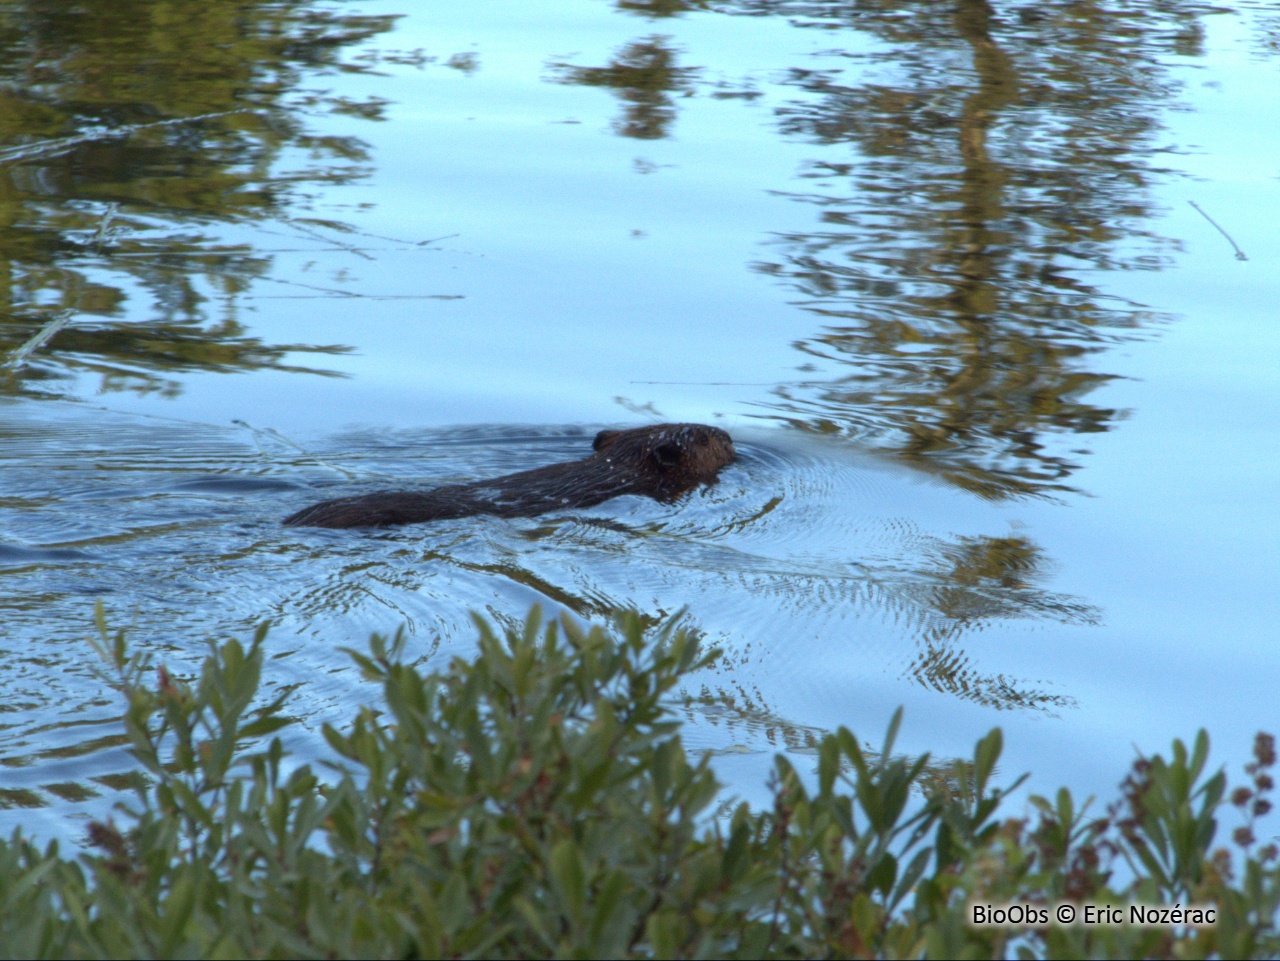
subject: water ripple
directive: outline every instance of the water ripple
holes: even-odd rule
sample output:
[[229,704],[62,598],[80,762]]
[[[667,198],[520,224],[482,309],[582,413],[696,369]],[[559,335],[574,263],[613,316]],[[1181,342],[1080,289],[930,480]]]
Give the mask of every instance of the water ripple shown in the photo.
[[[1015,538],[959,537],[910,513],[931,497],[959,498],[841,445],[782,432],[736,429],[740,457],[714,486],[671,506],[628,496],[588,509],[515,520],[481,517],[381,530],[335,531],[281,527],[280,519],[317,498],[394,483],[427,487],[585,456],[594,428],[469,427],[442,431],[358,431],[328,437],[309,449],[261,428],[213,426],[137,418],[68,405],[30,425],[14,403],[0,460],[0,605],[5,621],[0,674],[10,709],[0,713],[0,764],[26,772],[0,805],[100,811],[131,769],[89,644],[94,600],[104,601],[112,626],[127,626],[138,645],[159,655],[179,674],[196,670],[209,637],[244,636],[258,623],[270,622],[268,687],[291,689],[306,728],[345,717],[369,695],[339,647],[360,646],[371,631],[408,630],[411,655],[424,662],[471,649],[471,610],[513,624],[534,604],[592,619],[632,606],[656,623],[678,617],[728,652],[722,665],[690,693],[689,710],[706,714],[731,742],[777,731],[779,714],[759,691],[801,690],[835,670],[848,684],[919,684],[950,697],[1031,710],[1059,710],[1070,699],[989,669],[964,644],[994,618],[1082,619],[1088,608],[1035,587],[1035,550]],[[293,746],[305,759],[322,748],[303,739]],[[808,744],[800,726],[782,739]]]

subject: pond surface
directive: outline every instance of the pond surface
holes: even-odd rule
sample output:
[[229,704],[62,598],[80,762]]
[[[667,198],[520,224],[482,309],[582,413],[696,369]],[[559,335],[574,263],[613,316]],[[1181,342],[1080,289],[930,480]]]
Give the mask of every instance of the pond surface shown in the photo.
[[[876,743],[895,706],[906,705],[902,748],[961,756],[993,724],[1005,728],[1005,774],[1109,797],[1133,756],[1208,727],[1217,759],[1238,768],[1257,729],[1277,729],[1280,344],[1280,7],[1202,4],[617,0],[360,5],[280,2],[50,5],[31,0],[0,9],[0,254],[5,295],[0,336],[0,827],[73,840],[117,799],[130,771],[115,698],[93,671],[93,603],[178,673],[196,670],[208,639],[270,623],[268,686],[294,691],[292,749],[304,760],[324,756],[318,725],[344,719],[371,696],[339,648],[405,625],[413,655],[432,665],[473,648],[470,610],[513,622],[534,604],[594,620],[633,606],[656,623],[678,617],[726,654],[684,692],[688,744],[712,751],[733,792],[758,801],[773,751],[807,752],[814,737],[843,723]],[[669,420],[712,422],[732,432],[741,455],[715,486],[670,506],[634,497],[531,519],[480,518],[369,532],[281,528],[279,519],[317,499],[383,488],[462,482],[584,456],[596,429]]]

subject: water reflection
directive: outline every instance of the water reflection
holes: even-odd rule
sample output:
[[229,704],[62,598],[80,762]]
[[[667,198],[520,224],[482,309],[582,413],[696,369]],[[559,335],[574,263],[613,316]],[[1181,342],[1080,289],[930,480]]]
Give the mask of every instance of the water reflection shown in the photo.
[[[777,237],[781,255],[755,267],[799,289],[821,329],[797,344],[814,376],[777,387],[776,416],[801,429],[855,437],[981,495],[999,496],[1065,489],[1081,460],[1083,436],[1110,429],[1121,413],[1089,401],[1089,393],[1109,379],[1098,352],[1153,320],[1143,307],[1108,296],[1082,276],[1086,270],[1157,270],[1166,264],[1166,246],[1142,225],[1152,213],[1147,187],[1164,171],[1156,166],[1161,113],[1173,106],[1176,89],[1159,60],[1163,54],[1195,55],[1202,47],[1204,5],[1172,2],[1151,10],[1118,4],[1005,6],[999,16],[985,0],[886,0],[858,6],[731,0],[711,8],[727,14],[782,15],[801,28],[854,29],[880,41],[876,52],[846,55],[858,69],[858,81],[846,81],[843,69],[792,68],[787,83],[804,94],[780,110],[780,132],[828,147],[848,143],[858,157],[815,160],[802,173],[813,189],[793,196],[818,208],[820,228]],[[603,84],[642,91],[615,68],[566,74],[566,82]],[[691,9],[689,5],[620,4],[620,8],[657,17]],[[663,125],[650,124],[643,136],[663,136]]]
[[934,690],[997,709],[1028,709],[1052,712],[1075,705],[1072,697],[1029,686],[1025,681],[986,672],[964,648],[965,635],[986,625],[1014,619],[1032,618],[1052,620],[1067,624],[1097,624],[1100,612],[1078,598],[1047,591],[1035,584],[1045,576],[1046,560],[1042,550],[1024,535],[963,537],[936,545],[933,566],[922,571],[925,583],[932,583],[926,597],[941,619],[920,635],[918,653],[902,675]]
[[[1162,114],[1177,107],[1178,88],[1161,58],[1202,54],[1206,6],[1180,1],[1151,10],[1108,4],[1061,7],[1021,4],[995,11],[985,0],[892,0],[858,5],[731,0],[703,8],[730,15],[781,15],[798,27],[828,30],[838,52],[839,30],[876,38],[871,51],[842,54],[854,70],[793,67],[786,82],[794,93],[776,115],[780,133],[823,148],[799,173],[811,189],[790,195],[817,208],[819,227],[777,234],[757,270],[796,288],[820,329],[797,343],[809,376],[777,387],[767,415],[805,431],[854,439],[967,491],[994,498],[1068,490],[1088,450],[1088,435],[1108,431],[1125,414],[1090,397],[1109,380],[1104,351],[1167,319],[1105,292],[1088,278],[1092,271],[1158,270],[1168,265],[1174,244],[1151,232],[1153,184],[1170,173],[1159,164]],[[752,583],[775,606],[862,604],[910,623],[918,647],[902,676],[927,688],[993,708],[1055,712],[1075,704],[1070,696],[985,668],[969,648],[970,635],[991,623],[1030,618],[1069,624],[1097,624],[1099,612],[1086,602],[1039,586],[1049,562],[1028,535],[916,538],[910,560],[862,561],[848,581],[830,567],[810,582],[795,569]],[[624,136],[664,137],[673,112],[666,94],[697,83],[699,71],[640,70],[657,37],[634,41],[605,68],[561,68],[560,82],[616,88],[629,107],[615,131]],[[769,709],[728,688],[700,699],[749,726]],[[616,2],[617,9],[656,18],[691,11],[695,4]],[[665,122],[641,122],[639,108],[659,105]],[[840,144],[853,149],[847,161],[832,156]]]
[[[31,1],[5,4],[0,11],[0,116],[7,145],[0,181],[0,354],[49,335],[0,380],[3,393],[47,392],[72,373],[94,376],[105,390],[171,393],[180,390],[179,374],[190,371],[311,370],[283,362],[287,352],[334,352],[343,348],[267,343],[249,334],[237,315],[235,296],[271,268],[270,258],[224,236],[237,223],[281,218],[301,201],[306,185],[345,183],[367,171],[365,147],[353,137],[311,135],[301,119],[309,112],[335,111],[375,118],[378,107],[310,88],[320,74],[370,70],[371,64],[344,62],[345,50],[391,28],[396,17],[345,14],[308,5],[249,2],[231,9],[191,0],[155,5],[92,0],[72,6]],[[143,291],[152,312],[141,322],[127,303]],[[290,151],[305,151],[306,161],[284,160]]]
[[615,0],[616,8],[622,12],[636,14],[655,19],[678,16],[684,13],[711,8],[711,0]]
[[1089,392],[1108,379],[1099,351],[1152,321],[1142,307],[1107,296],[1085,279],[1087,269],[1161,269],[1168,248],[1143,225],[1153,212],[1148,188],[1157,176],[1161,112],[1173,108],[1176,88],[1158,61],[1163,53],[1196,48],[1202,5],[1180,2],[1142,10],[1115,4],[1011,7],[998,16],[985,0],[958,0],[949,4],[900,0],[857,7],[803,5],[802,27],[852,26],[879,39],[875,52],[856,55],[860,81],[845,81],[841,71],[793,69],[789,84],[804,94],[779,112],[782,132],[826,145],[849,144],[858,154],[847,162],[815,161],[804,172],[813,190],[795,197],[818,208],[821,228],[778,237],[780,255],[757,268],[796,287],[823,328],[796,346],[812,359],[816,376],[778,388],[777,415],[804,429],[853,435],[966,488],[992,497],[1065,488],[1079,465],[1084,435],[1111,429],[1120,412],[1091,402]]
[[[1086,270],[1159,269],[1167,263],[1168,245],[1143,226],[1153,212],[1148,189],[1157,176],[1161,113],[1175,106],[1176,89],[1159,57],[1201,52],[1205,5],[1176,1],[1150,9],[1117,4],[1005,5],[998,14],[986,0],[885,0],[854,5],[764,0],[727,0],[710,8],[724,14],[785,16],[796,26],[833,31],[854,29],[879,41],[873,53],[846,54],[860,79],[847,81],[843,69],[791,68],[788,84],[801,94],[778,112],[780,132],[829,147],[846,143],[857,152],[849,160],[815,159],[801,173],[813,188],[794,197],[819,209],[820,228],[777,236],[778,255],[755,266],[800,290],[821,329],[797,343],[813,376],[778,387],[773,415],[805,430],[855,437],[971,491],[993,497],[1067,489],[1086,449],[1080,436],[1109,430],[1121,413],[1089,401],[1090,392],[1111,378],[1100,366],[1102,349],[1151,323],[1150,311],[1105,294],[1083,277]],[[680,87],[667,73],[641,70],[635,51],[605,69],[567,71],[562,81],[620,87],[635,105]],[[677,15],[695,4],[618,2],[618,9],[654,17]],[[618,128],[626,136],[663,136],[665,124],[630,120]],[[645,50],[655,37],[626,49]]]
[[[780,651],[808,636],[836,645],[813,656],[836,663],[851,659],[901,664],[903,677],[935,691],[995,708],[1054,713],[1075,703],[1069,695],[1002,673],[964,649],[974,634],[1016,621],[1092,624],[1100,614],[1091,604],[1042,587],[1051,565],[1040,548],[1022,532],[995,537],[933,534],[899,515],[849,516],[848,503],[866,499],[866,467],[844,468],[796,447],[775,447],[738,438],[740,461],[713,488],[670,508],[627,498],[611,506],[512,523],[480,518],[340,538],[304,533],[290,540],[306,557],[307,578],[288,592],[273,619],[302,625],[318,639],[333,633],[333,614],[367,624],[371,605],[382,606],[429,638],[451,637],[471,605],[514,627],[528,603],[549,601],[597,623],[642,599],[651,625],[665,623],[694,598],[699,599],[697,617],[682,622],[730,650],[715,683],[705,682],[696,704],[712,705],[719,725],[741,724],[747,733],[768,727],[786,732],[787,743],[804,741],[757,690],[748,697],[740,675],[751,662],[765,663],[776,680]],[[578,434],[527,432],[503,438],[501,461],[489,455],[490,468],[461,468],[456,474],[469,478],[572,456]],[[499,438],[491,431],[471,431],[464,438],[440,432],[419,435],[419,443],[470,463]],[[370,457],[368,436],[356,448],[344,441],[342,462],[350,466]],[[861,627],[852,637],[836,626],[849,619]]]
[[623,115],[613,126],[620,136],[651,140],[667,137],[677,114],[672,94],[686,94],[692,91],[692,81],[698,69],[676,66],[677,53],[670,43],[670,37],[655,35],[626,44],[605,67],[580,67],[567,64],[552,64],[557,82],[576,85],[602,87],[614,90],[623,103]]
[[[992,707],[1053,713],[1072,704],[1068,695],[1002,672],[968,644],[996,621],[1085,623],[1096,615],[1086,603],[1041,588],[1046,560],[1030,538],[935,534],[899,513],[848,511],[853,501],[902,501],[902,482],[865,464],[845,467],[804,450],[739,439],[740,459],[715,487],[672,506],[630,496],[593,509],[512,521],[482,517],[378,531],[330,531],[282,527],[279,520],[297,507],[338,491],[468,480],[573,458],[589,445],[592,429],[482,429],[349,433],[307,450],[270,431],[185,424],[47,403],[29,420],[32,405],[9,401],[0,449],[0,508],[6,516],[0,547],[0,608],[6,627],[0,677],[7,699],[0,711],[0,757],[8,772],[0,806],[53,804],[75,785],[92,792],[133,768],[87,643],[93,602],[101,598],[112,620],[181,674],[199,664],[202,636],[243,636],[265,618],[272,624],[270,685],[298,690],[297,708],[312,722],[345,717],[366,695],[337,647],[361,644],[370,631],[407,627],[420,660],[471,649],[470,610],[513,626],[538,602],[600,622],[622,607],[641,606],[653,626],[678,618],[728,653],[716,672],[696,679],[684,706],[741,743],[773,742],[803,750],[818,729],[788,720],[768,686],[794,673],[804,685],[815,662],[874,676],[890,671],[932,690]],[[695,598],[696,612],[680,613]]]
[[[1089,625],[1100,616],[1085,600],[1048,589],[1052,563],[1034,537],[993,514],[910,516],[910,506],[932,494],[839,460],[858,444],[817,442],[802,450],[744,438],[742,461],[719,487],[673,509],[644,502],[515,522],[484,518],[411,530],[352,534],[280,529],[280,517],[345,485],[424,485],[469,480],[579,457],[591,430],[498,429],[344,435],[306,452],[264,429],[236,430],[39,411],[14,402],[0,431],[0,504],[8,521],[0,548],[0,612],[5,616],[1,763],[29,770],[0,794],[0,806],[79,802],[132,768],[82,641],[95,597],[179,669],[199,658],[199,637],[242,633],[265,616],[272,621],[273,684],[300,686],[307,721],[344,718],[364,695],[336,647],[406,623],[423,659],[470,648],[470,609],[511,624],[539,601],[594,619],[637,605],[657,624],[692,603],[708,642],[730,649],[719,675],[700,679],[685,708],[722,729],[803,751],[819,729],[788,720],[786,703],[803,704],[836,674],[848,691],[899,694],[906,685],[993,709],[1053,714],[1073,706],[1072,694],[1008,670],[983,643],[995,625]],[[1090,399],[1108,376],[1104,349],[1141,333],[1153,316],[1094,287],[1087,270],[1162,268],[1168,247],[1145,230],[1160,146],[1159,118],[1177,94],[1158,56],[1199,50],[1201,7],[1175,2],[1135,12],[1110,5],[1010,5],[999,18],[980,0],[843,3],[616,0],[616,9],[657,19],[692,12],[785,17],[836,45],[853,30],[877,40],[871,52],[843,55],[858,72],[795,66],[786,76],[776,126],[782,137],[814,145],[796,201],[815,209],[815,227],[777,234],[757,270],[800,293],[814,327],[798,344],[810,369],[760,410],[806,434],[856,441],[991,498],[1071,486],[1089,434],[1108,430],[1122,413]],[[341,52],[388,27],[391,19],[341,16],[298,5],[247,4],[231,22],[214,5],[166,4],[179,26],[151,29],[161,9],[88,2],[69,11],[29,2],[0,10],[0,96],[11,150],[0,158],[0,257],[7,308],[0,318],[0,348],[17,358],[2,389],[12,393],[55,393],[69,374],[92,375],[106,390],[175,393],[189,371],[300,370],[285,355],[345,349],[264,341],[244,324],[242,296],[251,283],[280,282],[262,227],[361,256],[345,224],[297,217],[310,184],[346,184],[368,169],[363,143],[303,129],[306,116],[326,110],[377,121],[387,101],[345,98],[310,88],[317,73],[373,68],[342,61]],[[669,36],[647,35],[621,46],[603,66],[550,64],[553,82],[602,88],[620,100],[619,136],[652,140],[670,136],[682,97],[758,98],[757,77],[738,88],[708,78]],[[443,66],[486,80],[489,53],[454,55]],[[509,264],[484,278],[498,288],[516,275]],[[44,50],[70,51],[54,70]],[[300,294],[348,294],[314,284]],[[655,407],[619,399],[635,415]]]

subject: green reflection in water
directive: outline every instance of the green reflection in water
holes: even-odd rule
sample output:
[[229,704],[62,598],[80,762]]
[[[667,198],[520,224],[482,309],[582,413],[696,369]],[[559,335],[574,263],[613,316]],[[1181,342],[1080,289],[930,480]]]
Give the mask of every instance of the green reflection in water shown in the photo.
[[673,17],[692,11],[709,9],[712,5],[710,0],[616,0],[616,8],[623,12],[635,14],[655,19]]
[[[1145,230],[1161,114],[1177,93],[1157,58],[1199,55],[1204,8],[1189,3],[1012,5],[998,21],[984,2],[732,3],[620,0],[617,8],[657,18],[708,7],[728,14],[785,15],[806,27],[868,31],[884,46],[850,63],[880,70],[857,84],[834,72],[791,71],[794,98],[778,117],[782,136],[851,149],[849,159],[814,161],[803,170],[819,226],[779,238],[776,257],[758,269],[803,292],[818,330],[798,345],[824,373],[781,387],[770,413],[806,430],[858,438],[991,497],[1065,487],[1077,465],[1077,435],[1107,430],[1119,414],[1087,399],[1109,376],[1097,366],[1106,346],[1138,333],[1153,317],[1083,281],[1080,269],[1160,269],[1163,246]],[[271,270],[270,253],[222,240],[221,232],[240,223],[285,219],[311,184],[338,184],[362,176],[368,159],[359,140],[307,134],[305,115],[324,110],[379,120],[383,102],[341,100],[307,89],[310,78],[325,71],[370,69],[342,62],[342,51],[390,27],[390,18],[349,17],[282,3],[115,3],[10,3],[0,9],[0,121],[10,153],[0,177],[0,268],[4,290],[0,349],[10,353],[67,310],[74,318],[11,374],[4,391],[43,391],[71,372],[92,372],[110,389],[173,391],[177,372],[282,368],[285,353],[323,347],[267,344],[251,336],[232,309],[211,317],[210,298],[229,301]],[[981,665],[961,645],[986,622],[1025,618],[1089,624],[1097,615],[1087,604],[1036,586],[1047,563],[1029,537],[962,537],[905,546],[901,556],[848,573],[763,567],[754,584],[783,600],[906,614],[917,646],[904,672],[917,684],[989,706],[1052,711],[1072,702]],[[623,46],[604,67],[554,66],[557,82],[607,88],[623,102],[618,134],[645,140],[670,135],[678,97],[694,90],[700,76],[666,36],[645,36]],[[306,613],[392,598],[386,584],[421,593],[423,556],[337,573],[294,603]],[[509,559],[474,561],[442,551],[439,559],[474,575],[526,586],[587,616],[615,607],[610,593]],[[789,746],[807,742],[806,728],[786,723],[760,694],[725,686],[698,696],[727,720],[776,730]],[[123,323],[126,302],[139,287],[155,301],[153,319]],[[123,538],[168,537],[189,545],[188,527],[139,524]],[[253,582],[269,581],[269,556],[244,567]],[[279,172],[284,153],[309,155],[304,168]],[[457,55],[446,65],[466,73],[478,69],[474,55]],[[16,602],[34,611],[49,598],[19,591]],[[222,558],[206,548],[219,585],[228,583]],[[198,583],[179,599],[193,610],[206,586]],[[655,547],[650,567],[669,570],[669,553]],[[701,572],[711,589],[726,586],[716,567]],[[342,228],[294,219],[290,230]],[[618,553],[638,551],[639,537],[613,545]],[[207,470],[227,467],[222,453]]]
[[920,650],[903,674],[924,686],[997,709],[1017,708],[1051,711],[1075,705],[1072,698],[1028,687],[1025,681],[983,671],[957,643],[970,632],[992,622],[1030,618],[1046,619],[1068,624],[1097,624],[1100,615],[1096,609],[1075,597],[1046,591],[1037,586],[1049,565],[1042,550],[1025,536],[961,537],[925,552],[927,557],[922,574],[929,586],[925,601],[941,618],[939,625],[921,632]]
[[[777,112],[781,134],[822,145],[825,155],[800,171],[812,189],[791,195],[819,210],[816,229],[777,237],[778,255],[753,266],[798,290],[821,327],[797,344],[813,377],[778,386],[770,415],[805,430],[853,437],[974,492],[993,497],[1068,489],[1083,450],[1080,436],[1108,430],[1122,413],[1088,400],[1112,376],[1099,368],[1101,351],[1162,319],[1089,283],[1083,270],[1161,270],[1171,247],[1144,226],[1154,213],[1148,187],[1167,172],[1157,165],[1162,113],[1176,107],[1177,88],[1161,58],[1202,55],[1205,15],[1222,11],[1190,0],[1149,5],[1118,2],[989,4],[986,0],[863,0],[854,4],[761,0],[727,0],[709,5],[616,0],[616,9],[658,18],[700,8],[732,15],[787,17],[794,26],[827,31],[833,53],[852,29],[877,43],[872,53],[845,53],[853,70],[792,68],[788,84],[800,94]],[[629,105],[680,86],[628,79],[622,55],[610,68],[566,73],[564,81],[617,87]],[[829,147],[851,146],[849,161],[832,160]],[[649,136],[663,135],[669,120],[646,127]],[[635,137],[630,119],[618,131]]]
[[[33,0],[0,7],[0,135],[8,146],[0,167],[0,353],[11,360],[0,382],[2,393],[45,393],[71,374],[97,375],[104,389],[175,393],[178,372],[289,369],[282,358],[290,351],[333,353],[347,348],[267,343],[250,335],[235,313],[235,297],[270,268],[270,258],[217,235],[239,223],[285,218],[307,185],[345,183],[366,172],[365,146],[355,138],[308,135],[303,120],[308,112],[331,111],[378,119],[379,103],[356,103],[309,89],[307,83],[323,73],[368,71],[372,64],[344,62],[343,51],[391,28],[395,17],[345,14],[304,3],[92,0],[74,5]],[[141,322],[124,321],[126,303],[140,288],[152,299],[152,315]],[[282,170],[286,150],[306,156]],[[25,343],[30,354],[16,359],[12,353]],[[215,317],[208,303],[223,302]]]
[[[915,571],[892,563],[866,566],[863,582],[867,605],[915,625],[917,650],[900,676],[927,689],[997,710],[1019,710],[1054,715],[1077,706],[1074,698],[1023,679],[989,669],[963,647],[967,637],[989,624],[1024,619],[1045,619],[1068,623],[1096,624],[1100,612],[1077,597],[1047,591],[1037,586],[1049,565],[1041,549],[1024,536],[964,537],[923,546],[920,559],[904,560],[921,564]],[[759,687],[744,685],[737,677],[738,670],[756,657],[748,647],[724,655],[716,681],[704,681],[696,695],[686,695],[685,711],[736,732],[744,741],[762,733],[768,742],[795,752],[811,748],[825,731],[796,723],[776,711]],[[799,577],[783,589],[798,592],[812,588]],[[681,623],[683,628],[697,632],[697,624]]]
[[[821,328],[796,344],[815,377],[779,386],[768,416],[807,431],[851,437],[970,491],[992,498],[1069,489],[1088,435],[1108,430],[1124,413],[1090,401],[1090,394],[1113,376],[1099,367],[1105,349],[1167,319],[1090,284],[1085,271],[1162,270],[1172,246],[1145,226],[1156,213],[1149,189],[1170,172],[1158,166],[1162,113],[1177,108],[1177,88],[1163,59],[1203,55],[1205,4],[1175,1],[1153,7],[1119,2],[1001,5],[999,16],[986,0],[870,0],[853,4],[731,0],[713,5],[616,0],[616,9],[655,18],[703,8],[730,15],[784,15],[796,26],[829,31],[835,48],[842,31],[856,30],[875,38],[874,52],[845,54],[856,71],[792,68],[787,83],[798,93],[778,113],[778,132],[824,148],[800,173],[812,189],[791,195],[818,208],[817,228],[776,237],[777,257],[753,266],[800,291]],[[881,610],[911,608],[919,619],[919,649],[904,673],[921,685],[991,707],[1055,711],[1073,700],[979,668],[961,646],[964,635],[987,622],[1028,617],[1090,625],[1100,616],[1088,603],[1035,586],[1048,562],[1029,537],[971,537],[921,550],[917,570],[866,570]],[[606,68],[561,68],[559,82],[615,88],[627,109],[615,130],[623,136],[666,136],[675,113],[672,95],[697,81],[698,68],[643,70],[662,37],[630,43]],[[751,698],[703,691],[726,715],[747,718],[765,708],[742,708]],[[641,106],[663,110],[660,121],[642,122]],[[852,147],[848,161],[832,160],[829,147]]]
[[623,115],[614,125],[615,132],[622,136],[645,140],[660,139],[669,135],[676,113],[672,94],[690,92],[697,69],[676,66],[677,52],[669,43],[670,37],[655,35],[626,44],[605,67],[579,67],[566,64],[552,64],[557,81],[568,84],[609,88],[615,91],[624,104]]
[[783,110],[782,131],[825,144],[849,143],[863,159],[814,165],[804,173],[817,188],[800,199],[820,207],[821,229],[782,238],[783,257],[758,267],[799,287],[824,328],[797,346],[809,355],[846,368],[837,378],[805,381],[779,387],[776,408],[798,427],[851,434],[985,496],[1063,489],[1079,464],[1074,436],[1109,430],[1119,412],[1090,402],[1089,393],[1110,377],[1097,369],[1098,351],[1154,320],[1141,306],[1116,300],[1081,278],[1081,270],[1161,269],[1166,247],[1143,226],[1155,212],[1147,188],[1164,172],[1154,166],[1161,113],[1175,106],[1176,89],[1158,58],[1198,48],[1200,4],[1172,3],[1153,8],[1119,4],[1017,5],[998,18],[983,0],[939,4],[908,1],[862,6],[853,25],[876,36],[885,46],[862,60],[875,70],[876,82],[845,84],[836,73],[793,71],[792,84],[810,95]]

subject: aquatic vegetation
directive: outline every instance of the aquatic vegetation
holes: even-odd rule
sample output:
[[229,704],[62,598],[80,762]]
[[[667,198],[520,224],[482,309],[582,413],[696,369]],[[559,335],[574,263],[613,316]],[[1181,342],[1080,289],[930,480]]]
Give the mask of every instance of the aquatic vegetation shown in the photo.
[[[1269,812],[1275,742],[1260,734],[1248,786],[1229,794],[1224,773],[1207,773],[1208,736],[1137,763],[1105,818],[1090,818],[1064,788],[1053,801],[1034,796],[1031,818],[998,818],[1007,790],[991,783],[1003,744],[998,728],[977,743],[972,760],[939,765],[893,753],[900,711],[877,752],[843,728],[820,741],[816,777],[777,757],[768,811],[724,802],[707,758],[689,758],[666,700],[681,679],[717,658],[678,628],[647,637],[637,615],[621,617],[614,632],[530,618],[501,636],[480,619],[477,654],[430,674],[400,660],[401,640],[376,637],[352,660],[383,691],[379,707],[363,709],[348,728],[323,731],[339,761],[328,775],[291,765],[278,732],[292,724],[284,696],[260,703],[265,628],[246,646],[234,640],[212,647],[197,680],[185,684],[108,632],[99,609],[100,648],[127,703],[124,725],[146,777],[135,807],[88,829],[89,852],[72,859],[17,836],[0,844],[0,941],[13,956],[223,956],[749,957],[993,956],[1274,956],[1279,949],[1280,872],[1275,844],[1257,847],[1258,819]],[[1125,922],[975,926],[1012,906],[1022,915],[1070,909]],[[1233,804],[1246,813],[1230,851],[1212,848],[1222,811]],[[1149,906],[1160,907],[1154,924],[1132,921]]]

